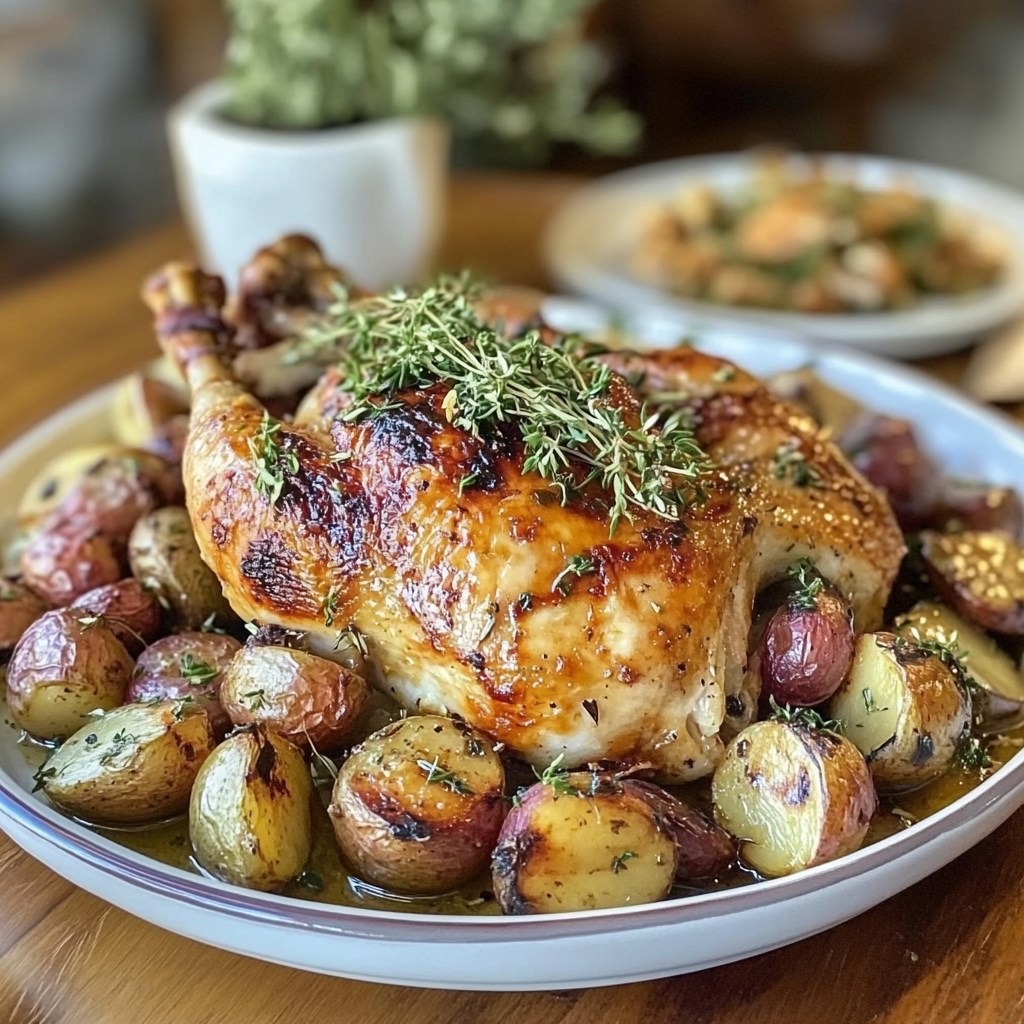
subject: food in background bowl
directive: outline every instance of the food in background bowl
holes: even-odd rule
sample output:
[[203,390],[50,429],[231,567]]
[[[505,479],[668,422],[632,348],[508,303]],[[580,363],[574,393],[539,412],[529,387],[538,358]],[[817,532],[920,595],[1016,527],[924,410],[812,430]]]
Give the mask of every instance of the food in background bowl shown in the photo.
[[872,312],[910,307],[929,296],[953,296],[979,291],[1000,281],[1007,258],[1002,240],[992,231],[957,210],[918,193],[910,184],[879,189],[866,188],[812,162],[798,168],[783,158],[764,158],[755,165],[746,184],[732,190],[717,189],[711,184],[689,184],[651,216],[629,261],[636,276],[681,296],[727,305],[812,313]]

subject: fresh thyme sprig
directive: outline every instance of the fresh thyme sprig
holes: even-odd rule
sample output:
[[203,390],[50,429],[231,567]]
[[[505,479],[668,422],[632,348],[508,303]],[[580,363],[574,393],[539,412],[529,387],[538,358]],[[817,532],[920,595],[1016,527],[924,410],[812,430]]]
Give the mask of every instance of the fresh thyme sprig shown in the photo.
[[180,659],[180,670],[182,678],[186,679],[191,685],[201,686],[215,679],[219,673],[217,668],[196,658],[189,652],[185,652]]
[[578,554],[569,557],[567,563],[555,578],[552,584],[552,591],[558,590],[565,596],[569,594],[571,590],[570,576],[581,577],[592,574],[597,570],[593,559],[587,556]]
[[817,607],[817,600],[827,584],[810,559],[803,558],[789,568],[788,575],[796,580],[798,588],[789,598],[788,602],[791,607],[801,610],[812,611]]
[[810,708],[802,707],[794,707],[788,704],[780,705],[772,695],[769,700],[771,718],[784,722],[823,732],[829,732],[841,736],[843,732],[843,724],[840,720],[832,719],[826,719],[819,713]]
[[791,441],[779,446],[775,454],[774,461],[774,475],[777,480],[789,479],[797,488],[823,488],[823,479],[819,471],[808,463],[804,454],[799,449],[795,441]]
[[473,789],[450,770],[444,769],[439,766],[438,757],[431,761],[419,758],[415,763],[426,776],[426,782],[440,784],[454,793],[460,795],[474,795]]
[[614,400],[612,371],[574,339],[547,345],[536,330],[509,340],[483,324],[472,304],[480,289],[468,276],[445,277],[418,294],[400,290],[351,302],[343,292],[321,321],[309,328],[297,342],[297,350],[306,354],[332,348],[341,360],[342,388],[351,398],[340,418],[353,423],[379,413],[381,403],[402,390],[440,382],[450,385],[442,407],[450,423],[476,436],[504,424],[515,424],[525,444],[524,471],[537,473],[552,483],[564,503],[581,488],[596,484],[608,494],[610,532],[639,508],[671,521],[679,519],[682,509],[701,495],[701,480],[712,465],[695,440],[684,411],[644,406],[631,416]]
[[275,422],[265,410],[256,436],[248,438],[248,446],[256,468],[255,489],[274,506],[278,502],[284,488],[286,474],[296,474],[299,469],[298,457],[294,452],[283,449],[276,436],[281,428],[281,422]]

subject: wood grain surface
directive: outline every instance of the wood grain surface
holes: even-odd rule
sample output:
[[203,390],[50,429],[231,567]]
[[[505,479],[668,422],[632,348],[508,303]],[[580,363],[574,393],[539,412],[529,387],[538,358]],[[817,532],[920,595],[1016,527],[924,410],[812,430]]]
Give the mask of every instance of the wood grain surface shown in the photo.
[[[212,949],[159,930],[76,889],[24,854],[0,834],[0,1022],[23,1024],[257,1024],[312,1021],[369,1024],[486,1024],[520,1020],[535,1024],[755,1024],[1021,1024],[1024,1014],[1024,813],[1017,816],[947,868],[851,922],[793,946],[730,966],[663,981],[567,993],[491,994],[420,991],[303,974]],[[188,254],[188,241],[180,226],[169,226],[0,297],[1,445],[78,395],[141,364],[155,353],[146,315],[135,295],[142,277],[166,259]],[[537,241],[544,222],[578,182],[568,177],[479,176],[457,179],[452,190],[448,237],[439,262],[445,266],[471,265],[502,279],[544,285]],[[928,371],[955,382],[963,368],[963,355],[924,363]]]

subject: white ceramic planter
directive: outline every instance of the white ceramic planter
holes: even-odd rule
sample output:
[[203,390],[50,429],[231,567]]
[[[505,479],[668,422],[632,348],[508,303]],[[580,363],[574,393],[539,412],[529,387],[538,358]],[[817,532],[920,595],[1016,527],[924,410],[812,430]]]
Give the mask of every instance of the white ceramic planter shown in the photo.
[[168,127],[180,201],[206,266],[232,280],[254,251],[287,232],[309,233],[321,243],[329,259],[347,269],[359,284],[374,288],[415,279],[431,261],[442,228],[449,140],[446,125],[428,119],[396,119],[325,130],[294,132],[258,129],[230,122],[220,115],[226,93],[223,83],[212,82],[188,94],[170,111]]

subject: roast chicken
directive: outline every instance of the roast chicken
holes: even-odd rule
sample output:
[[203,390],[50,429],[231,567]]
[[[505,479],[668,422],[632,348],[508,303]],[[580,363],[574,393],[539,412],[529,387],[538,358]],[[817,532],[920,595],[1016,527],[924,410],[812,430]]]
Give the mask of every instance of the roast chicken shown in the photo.
[[[323,307],[326,287],[341,278],[307,241],[288,238],[258,258],[265,272],[228,305],[221,282],[186,264],[169,264],[144,289],[165,354],[180,368],[192,391],[191,422],[184,463],[188,507],[202,553],[239,617],[304,632],[312,649],[340,660],[361,647],[375,684],[411,711],[437,711],[464,719],[536,766],[599,762],[644,766],[665,782],[685,782],[711,773],[729,737],[755,717],[759,682],[748,662],[754,599],[804,557],[849,598],[859,631],[876,627],[904,551],[902,535],[883,496],[865,481],[810,419],[738,367],[689,348],[607,354],[625,402],[652,395],[690,410],[696,438],[715,464],[703,480],[704,498],[687,506],[675,522],[638,507],[610,534],[606,505],[573,493],[564,504],[547,479],[524,469],[522,439],[507,431],[476,437],[449,422],[444,381],[392,394],[376,416],[353,423],[337,417],[345,392],[339,371],[329,368],[289,421],[268,420],[264,405],[237,377],[238,349],[262,333],[261,345],[279,341]],[[274,442],[288,469],[277,496],[260,489],[253,445],[271,422]],[[497,301],[480,312],[510,333],[536,318]]]

